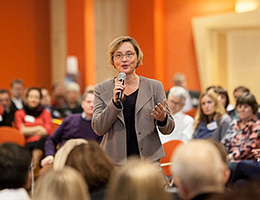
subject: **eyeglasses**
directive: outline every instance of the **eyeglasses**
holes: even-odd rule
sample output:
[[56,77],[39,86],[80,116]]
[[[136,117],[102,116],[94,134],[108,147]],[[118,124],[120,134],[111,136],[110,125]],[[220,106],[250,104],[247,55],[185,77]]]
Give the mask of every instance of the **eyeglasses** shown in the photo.
[[128,51],[124,54],[119,52],[120,53],[116,53],[115,58],[117,60],[122,60],[124,56],[125,56],[127,60],[129,60],[136,54],[134,52]]

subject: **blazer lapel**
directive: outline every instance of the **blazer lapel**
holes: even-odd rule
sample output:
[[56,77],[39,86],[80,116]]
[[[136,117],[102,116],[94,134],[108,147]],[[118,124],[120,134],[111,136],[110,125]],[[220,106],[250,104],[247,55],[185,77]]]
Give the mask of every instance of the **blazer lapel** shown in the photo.
[[153,94],[151,90],[151,85],[146,80],[141,77],[140,78],[140,83],[139,90],[136,103],[136,114],[138,114],[138,113],[145,104],[151,99]]
[[[104,102],[107,106],[108,104],[108,103],[112,101],[113,93],[114,83],[112,82],[110,89],[108,89],[100,95],[100,97]],[[125,124],[124,119],[123,112],[121,111],[117,117],[121,120],[123,124]]]

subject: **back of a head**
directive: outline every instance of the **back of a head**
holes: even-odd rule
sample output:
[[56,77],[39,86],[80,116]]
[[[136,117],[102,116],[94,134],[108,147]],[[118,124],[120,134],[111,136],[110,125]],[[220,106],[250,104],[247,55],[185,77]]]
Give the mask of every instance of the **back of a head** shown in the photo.
[[66,166],[69,166],[75,169],[80,172],[83,176],[90,190],[90,191],[95,188],[97,188],[103,185],[107,184],[114,166],[113,162],[111,160],[101,148],[97,142],[93,141],[88,141],[88,143],[84,143],[75,147],[74,148],[69,154],[66,162]]
[[53,164],[53,168],[57,170],[58,169],[62,169],[65,165],[65,163],[69,154],[75,146],[77,146],[84,143],[87,143],[88,141],[84,139],[79,138],[77,139],[71,139],[66,142],[58,151],[55,156],[54,162]]
[[223,164],[219,153],[217,149],[213,144],[208,141],[204,140],[193,140],[184,145],[180,145],[175,152],[172,158],[173,165],[172,166],[173,176],[179,179],[191,193],[215,192],[219,192],[223,189],[224,185],[224,179]]
[[31,163],[31,155],[29,151],[23,147],[20,146],[16,144],[10,143],[5,143],[1,145],[0,146],[0,190],[9,188],[10,189],[14,189],[21,188],[25,186],[27,182]]
[[36,182],[35,189],[33,197],[34,200],[69,200],[73,200],[77,199],[82,200],[88,200],[90,199],[88,191],[87,186],[83,178],[76,170],[69,167],[64,167],[63,169],[57,170],[51,170],[42,175],[38,178]]
[[163,181],[161,172],[157,163],[151,163],[151,162],[138,159],[130,159],[127,165],[118,168],[113,172],[109,183],[107,196],[106,200],[133,200],[131,199],[140,200],[152,200],[159,199],[164,200],[171,199],[169,195],[165,190],[163,185]]
[[186,76],[184,74],[180,73],[176,73],[173,78],[174,85],[177,86],[183,87],[186,88],[187,87],[186,82]]

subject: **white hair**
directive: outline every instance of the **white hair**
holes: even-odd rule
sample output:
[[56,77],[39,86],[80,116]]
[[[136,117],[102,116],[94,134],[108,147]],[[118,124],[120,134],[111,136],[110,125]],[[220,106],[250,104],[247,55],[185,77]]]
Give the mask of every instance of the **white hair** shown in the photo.
[[168,95],[169,98],[172,94],[173,95],[178,98],[182,100],[183,102],[183,104],[186,100],[188,95],[187,92],[189,92],[182,87],[178,86],[175,86],[171,88]]
[[173,164],[172,167],[173,176],[180,179],[183,184],[191,193],[208,190],[209,188],[213,188],[217,191],[221,190],[224,186],[224,182],[223,163],[220,154],[217,149],[213,144],[208,141],[204,140],[193,140],[185,144],[178,147],[173,156],[172,159]]
[[79,93],[80,91],[80,87],[78,83],[74,82],[71,82],[66,85],[66,90],[69,91],[75,91]]

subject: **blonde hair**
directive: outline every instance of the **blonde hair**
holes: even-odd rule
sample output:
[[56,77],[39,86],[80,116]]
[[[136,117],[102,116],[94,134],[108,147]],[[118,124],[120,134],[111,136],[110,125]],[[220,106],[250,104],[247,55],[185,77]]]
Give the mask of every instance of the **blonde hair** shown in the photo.
[[160,170],[158,165],[149,161],[141,160],[136,158],[128,159],[128,164],[124,166],[117,168],[113,171],[108,187],[107,196],[106,200],[133,200],[131,199],[140,200],[146,200],[157,199],[166,200],[171,199],[168,193],[165,191],[163,183],[162,174]]
[[63,169],[57,170],[51,170],[42,175],[38,178],[36,182],[35,189],[33,197],[33,200],[72,200],[76,199],[85,200],[90,200],[90,198],[87,186],[83,178],[80,174],[80,173],[70,167],[64,167]]
[[214,91],[209,90],[201,95],[199,99],[199,103],[198,107],[194,120],[194,129],[195,131],[198,127],[201,121],[204,121],[205,123],[209,123],[209,119],[207,115],[204,114],[202,109],[201,102],[203,97],[205,96],[209,96],[213,101],[215,105],[215,112],[213,118],[213,120],[217,120],[216,121],[219,126],[220,121],[225,113],[226,113],[226,111],[224,107],[219,101],[217,95]]
[[140,48],[138,44],[135,40],[135,39],[128,36],[122,36],[115,39],[110,43],[109,48],[109,63],[113,66],[114,66],[114,62],[113,60],[115,51],[125,42],[129,42],[133,45],[135,52],[137,55],[137,66],[135,68],[142,64],[143,54],[143,53]]
[[55,156],[54,160],[53,167],[55,170],[62,169],[65,165],[65,163],[69,154],[73,149],[76,145],[77,146],[81,144],[85,144],[89,142],[88,141],[84,139],[78,138],[80,139],[71,139],[66,142],[58,151]]

